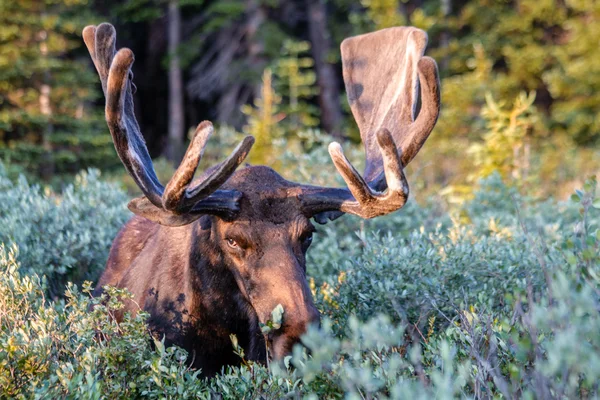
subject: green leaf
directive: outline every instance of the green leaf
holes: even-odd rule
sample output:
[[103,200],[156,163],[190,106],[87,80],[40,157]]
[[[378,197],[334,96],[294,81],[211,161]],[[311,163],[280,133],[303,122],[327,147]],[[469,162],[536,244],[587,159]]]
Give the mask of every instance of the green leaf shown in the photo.
[[237,350],[239,345],[238,342],[237,336],[234,334],[230,334],[229,336],[232,344],[234,348],[235,349]]
[[577,257],[572,252],[568,251],[567,251],[565,255],[566,257],[567,263],[573,266],[577,265]]
[[162,340],[160,340],[160,341],[155,338],[153,338],[156,349],[161,355],[164,354],[165,350],[164,341],[164,336]]
[[272,310],[271,315],[272,328],[276,330],[281,328],[282,321],[284,312],[283,305],[279,304]]
[[266,334],[270,333],[271,329],[272,328],[268,325],[267,324],[259,323],[259,327],[260,327],[262,333],[266,335]]

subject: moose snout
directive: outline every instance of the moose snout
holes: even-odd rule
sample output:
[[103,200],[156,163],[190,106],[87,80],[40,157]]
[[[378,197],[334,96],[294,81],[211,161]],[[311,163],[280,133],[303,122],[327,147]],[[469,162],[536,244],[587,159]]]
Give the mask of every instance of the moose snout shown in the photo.
[[251,299],[259,317],[259,322],[266,323],[270,320],[277,305],[281,305],[283,311],[280,328],[271,331],[267,339],[269,347],[269,356],[273,359],[280,359],[291,352],[294,345],[299,342],[301,337],[311,324],[320,324],[320,314],[314,304],[311,291],[306,279],[305,268],[294,252],[294,248],[286,242],[282,244],[273,238],[273,244],[262,258],[262,266],[259,270],[260,274],[255,279],[261,283],[254,286],[257,298]]
[[320,325],[320,314],[314,305],[310,305],[301,316],[293,315],[284,316],[282,327],[272,335],[270,346],[272,359],[281,359],[287,355],[290,354],[295,344],[300,342],[300,338],[307,330],[311,324]]

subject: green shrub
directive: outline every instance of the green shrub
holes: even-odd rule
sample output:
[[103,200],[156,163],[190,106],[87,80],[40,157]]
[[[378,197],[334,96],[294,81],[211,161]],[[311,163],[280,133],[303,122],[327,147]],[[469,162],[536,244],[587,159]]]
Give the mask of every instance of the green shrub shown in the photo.
[[[67,288],[64,301],[52,302],[45,299],[45,286],[37,275],[20,277],[15,247],[8,251],[2,246],[0,250],[0,308],[2,312],[0,319],[0,398],[129,398],[143,396],[157,398],[165,395],[181,398],[189,397],[203,386],[203,382],[196,378],[198,372],[190,371],[185,362],[187,356],[183,350],[172,348],[165,349],[159,340],[154,341],[154,349],[144,321],[148,314],[140,313],[134,318],[127,315],[122,323],[117,325],[112,314],[123,305],[112,299],[105,305],[100,304],[106,297],[93,299],[90,295],[91,287],[87,283],[82,294],[73,284]],[[124,290],[112,289],[108,292],[113,296],[128,297]],[[97,306],[90,312],[90,305]]]
[[[570,202],[536,201],[503,184],[497,174],[483,180],[472,201],[450,207],[433,202],[420,206],[412,201],[403,211],[369,222],[347,216],[321,227],[308,261],[311,286],[323,318],[322,328],[312,327],[302,339],[305,349],[299,346],[280,364],[260,365],[244,360],[243,367],[229,368],[213,379],[202,379],[190,367],[185,351],[174,347],[167,348],[147,331],[144,312],[115,325],[112,314],[122,306],[115,298],[129,296],[125,290],[109,289],[110,301],[90,298],[91,284],[68,285],[64,299],[50,301],[46,296],[51,282],[81,278],[72,271],[81,262],[101,270],[110,241],[126,216],[123,193],[91,173],[80,178],[58,198],[22,181],[16,184],[3,180],[2,226],[15,226],[20,220],[38,242],[8,240],[24,245],[17,260],[16,244],[0,248],[0,397],[19,398],[348,398],[598,398],[600,373],[600,204],[595,197],[597,182],[591,178]],[[40,221],[57,238],[69,222],[68,204],[80,204],[78,215],[92,214],[71,243],[82,244],[86,235],[103,230],[105,248],[93,247],[101,261],[89,258],[89,252],[72,253],[47,245],[32,253],[30,243],[44,243],[45,235],[33,222]],[[62,277],[47,265],[53,256],[69,267]],[[71,263],[55,254],[72,254]],[[289,173],[301,174],[306,171],[299,167]],[[316,152],[313,161],[326,156]]]
[[73,184],[69,184],[59,195],[37,185],[30,185],[22,175],[15,183],[8,179],[4,168],[0,164],[0,243],[16,243],[19,249],[19,258],[25,273],[35,273],[46,277],[48,293],[53,297],[63,294],[66,282],[80,282],[86,279],[95,280],[104,267],[110,246],[119,228],[131,214],[126,209],[127,196],[114,185],[99,181],[99,172],[95,169],[80,173]]

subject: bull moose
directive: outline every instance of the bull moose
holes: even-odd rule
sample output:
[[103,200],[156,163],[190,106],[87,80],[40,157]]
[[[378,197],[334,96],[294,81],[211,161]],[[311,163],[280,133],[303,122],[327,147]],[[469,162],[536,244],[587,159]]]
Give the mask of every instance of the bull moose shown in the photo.
[[[235,334],[248,359],[264,362],[268,356],[278,360],[288,353],[311,323],[318,323],[320,315],[313,302],[306,278],[306,253],[311,244],[315,229],[311,222],[325,223],[349,212],[366,219],[387,214],[404,207],[409,191],[403,169],[417,154],[435,125],[440,109],[439,81],[436,62],[431,58],[423,56],[427,42],[427,33],[412,27],[395,27],[346,39],[341,46],[343,73],[348,99],[365,147],[367,165],[361,176],[344,155],[339,143],[328,145],[332,160],[348,188],[330,188],[295,183],[287,180],[267,166],[246,166],[238,169],[255,142],[252,136],[246,136],[224,161],[208,169],[197,180],[193,178],[207,142],[213,131],[212,123],[205,121],[199,124],[180,165],[165,187],[159,182],[134,113],[131,68],[135,57],[130,49],[115,50],[116,32],[111,24],[85,27],[83,37],[100,78],[106,100],[105,115],[117,153],[144,195],[129,202],[128,208],[135,214],[122,228],[113,242],[106,268],[98,283],[96,294],[100,294],[105,284],[125,288],[133,294],[135,302],[126,302],[125,311],[135,312],[141,308],[149,313],[149,327],[170,342],[190,351],[193,366],[207,376],[214,375],[226,365],[240,364],[240,358],[232,352],[230,335]],[[285,308],[281,328],[264,336],[260,328],[278,303]]]

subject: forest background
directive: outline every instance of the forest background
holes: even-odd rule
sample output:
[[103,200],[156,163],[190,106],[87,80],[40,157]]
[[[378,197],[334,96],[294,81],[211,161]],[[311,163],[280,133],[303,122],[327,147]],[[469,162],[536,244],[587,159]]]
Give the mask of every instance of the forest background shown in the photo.
[[[0,398],[175,398],[442,399],[465,398],[600,398],[600,201],[596,184],[600,168],[600,0],[108,0],[0,0]],[[269,164],[289,180],[325,186],[344,185],[327,154],[327,143],[338,139],[358,169],[364,156],[357,129],[344,96],[339,45],[345,37],[397,25],[414,25],[429,32],[428,54],[438,61],[441,78],[442,113],[430,139],[407,169],[412,198],[400,212],[367,221],[349,215],[320,227],[307,258],[307,275],[314,300],[322,316],[321,328],[312,327],[283,364],[262,365],[247,361],[234,336],[231,345],[243,364],[206,380],[188,366],[193,356],[148,334],[145,314],[127,315],[119,325],[114,318],[128,292],[110,287],[111,299],[90,297],[91,290],[104,268],[113,238],[131,214],[125,206],[137,189],[117,159],[106,124],[100,83],[80,35],[84,26],[105,21],[117,26],[117,46],[134,50],[135,111],[161,181],[167,183],[196,124],[207,118],[217,126],[202,163],[209,166],[224,158],[243,134],[257,137],[248,162]]]
[[188,135],[197,123],[207,118],[222,127],[208,158],[218,157],[240,132],[253,134],[258,139],[249,162],[276,166],[284,148],[306,153],[327,143],[324,134],[358,144],[359,133],[349,111],[342,80],[339,44],[346,37],[396,25],[413,25],[429,32],[428,54],[438,61],[442,82],[442,114],[427,146],[408,170],[418,198],[435,192],[451,203],[469,198],[478,179],[497,171],[533,196],[566,196],[588,176],[597,174],[600,167],[600,63],[600,3],[586,0],[238,0],[140,0],[114,1],[70,0],[0,1],[0,157],[11,177],[21,173],[59,188],[81,169],[93,166],[125,179],[103,118],[103,100],[98,80],[81,38],[83,26],[109,20],[119,31],[118,47],[128,46],[135,52],[136,113],[152,156],[166,160],[158,163],[159,174],[168,177],[187,146]]

